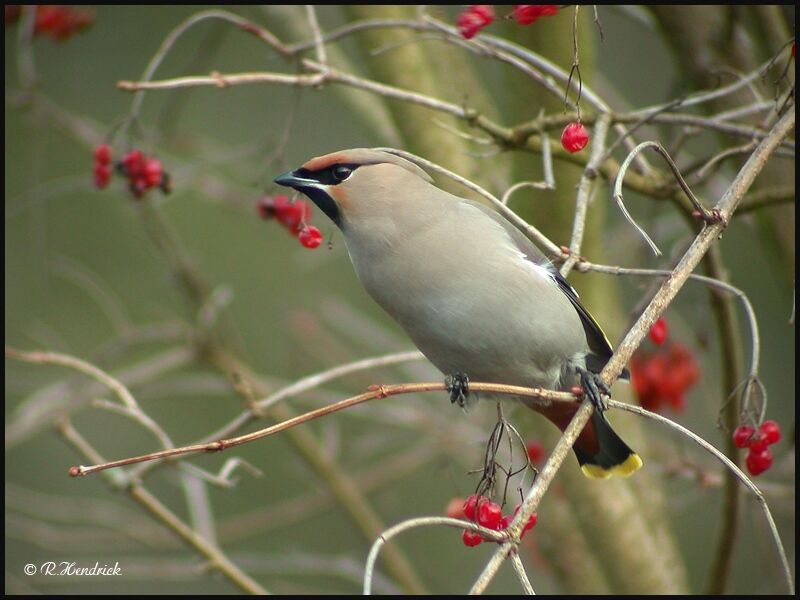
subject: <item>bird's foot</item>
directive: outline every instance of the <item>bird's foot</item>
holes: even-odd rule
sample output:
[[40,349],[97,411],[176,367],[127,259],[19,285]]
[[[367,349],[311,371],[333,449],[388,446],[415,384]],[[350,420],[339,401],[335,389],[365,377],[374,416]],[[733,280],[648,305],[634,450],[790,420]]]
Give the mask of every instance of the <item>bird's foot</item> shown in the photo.
[[451,375],[447,375],[445,378],[445,386],[450,395],[451,403],[456,403],[462,408],[466,406],[467,400],[469,393],[469,377],[464,373],[457,372]]
[[610,396],[610,391],[608,387],[602,380],[599,375],[579,366],[576,370],[580,377],[581,386],[584,392],[594,406],[597,411],[604,411],[608,409],[606,398]]

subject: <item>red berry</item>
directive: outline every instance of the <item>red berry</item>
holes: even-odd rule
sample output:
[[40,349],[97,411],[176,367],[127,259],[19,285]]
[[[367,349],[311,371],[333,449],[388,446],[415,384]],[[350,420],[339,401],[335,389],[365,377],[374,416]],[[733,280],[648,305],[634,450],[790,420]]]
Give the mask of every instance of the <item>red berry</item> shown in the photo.
[[311,209],[307,202],[303,200],[298,200],[293,203],[288,203],[285,205],[277,208],[276,217],[293,235],[298,235],[303,227],[304,222],[310,218],[311,214]]
[[463,544],[469,547],[473,547],[478,545],[483,542],[482,536],[477,532],[470,530],[464,530],[462,534],[462,540]]
[[123,165],[126,175],[132,180],[139,176],[142,172],[144,167],[144,154],[139,150],[133,150],[124,156],[123,161]]
[[95,162],[102,165],[106,165],[110,164],[112,159],[111,148],[108,144],[102,144],[95,147],[94,154],[94,158]]
[[305,247],[311,249],[317,248],[322,243],[323,237],[319,229],[311,225],[307,225],[299,232],[298,237],[301,244]]
[[751,475],[756,476],[767,470],[772,466],[773,458],[771,451],[767,447],[760,451],[755,451],[751,449],[746,458],[746,466]]
[[492,5],[471,5],[469,8],[460,14],[457,20],[457,25],[462,36],[467,39],[474,37],[479,31],[493,22],[494,18],[494,10]]
[[666,320],[661,316],[654,324],[650,330],[649,335],[651,341],[657,345],[662,345],[666,340],[668,336],[668,330]]
[[575,122],[567,125],[562,133],[561,139],[562,145],[567,152],[574,153],[579,152],[587,145],[589,138],[588,130],[579,122]]
[[464,499],[457,497],[450,500],[445,509],[445,516],[452,518],[463,519],[465,518],[464,509]]
[[768,420],[763,422],[759,429],[765,440],[768,445],[772,445],[778,443],[781,438],[781,432],[779,424],[773,420]]
[[756,431],[749,439],[747,445],[751,452],[759,453],[766,449],[768,445],[766,438],[760,431]]
[[558,10],[558,5],[515,5],[512,14],[517,23],[524,25],[528,25],[533,23],[541,17],[546,16],[551,16],[557,14]]
[[94,176],[94,183],[96,187],[101,189],[106,187],[110,181],[111,175],[111,169],[110,165],[104,164],[97,164],[94,168],[93,174]]
[[[524,527],[523,532],[527,531],[533,528],[537,524],[538,520],[538,516],[535,511],[529,518],[527,522]],[[518,505],[515,509],[514,516],[516,516],[522,506]]]
[[507,515],[502,517],[498,525],[498,530],[504,530],[508,528],[508,527],[511,523],[513,519],[513,516],[509,515]]
[[745,425],[741,425],[735,429],[733,433],[733,440],[735,445],[739,448],[745,448],[749,446],[749,441],[755,432],[753,428]]
[[501,508],[498,504],[488,500],[480,502],[477,508],[477,523],[489,529],[497,529],[502,517],[502,512]]
[[156,187],[160,185],[162,180],[162,167],[161,162],[157,159],[145,159],[144,162],[142,172],[145,183],[147,187]]
[[473,494],[468,497],[465,501],[462,508],[464,514],[467,519],[474,521],[476,517],[476,506],[478,502],[482,497]]
[[540,462],[544,455],[544,446],[540,442],[536,441],[530,441],[526,443],[526,449],[527,455],[531,463],[536,463]]
[[266,220],[273,218],[276,213],[276,200],[279,198],[285,198],[287,202],[289,199],[285,196],[274,197],[266,196],[259,199],[256,204],[256,209],[260,218]]
[[678,343],[672,343],[668,349],[660,349],[652,353],[637,351],[631,361],[632,383],[642,406],[649,410],[658,411],[665,402],[676,410],[683,410],[685,403],[685,393],[698,380],[700,373],[699,368],[689,350]]

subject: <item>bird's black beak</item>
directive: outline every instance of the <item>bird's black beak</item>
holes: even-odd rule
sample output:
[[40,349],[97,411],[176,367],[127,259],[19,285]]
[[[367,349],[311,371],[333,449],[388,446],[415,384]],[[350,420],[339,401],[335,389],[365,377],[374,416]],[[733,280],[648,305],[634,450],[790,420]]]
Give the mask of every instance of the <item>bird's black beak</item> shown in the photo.
[[304,181],[307,185],[308,181],[303,179],[302,177],[298,177],[294,171],[289,171],[282,174],[275,178],[274,182],[281,186],[290,187],[296,189],[303,186]]
[[341,227],[341,217],[337,203],[325,190],[320,187],[320,182],[310,177],[308,172],[302,169],[294,171],[290,171],[280,175],[273,180],[279,185],[292,188],[306,195],[337,225]]

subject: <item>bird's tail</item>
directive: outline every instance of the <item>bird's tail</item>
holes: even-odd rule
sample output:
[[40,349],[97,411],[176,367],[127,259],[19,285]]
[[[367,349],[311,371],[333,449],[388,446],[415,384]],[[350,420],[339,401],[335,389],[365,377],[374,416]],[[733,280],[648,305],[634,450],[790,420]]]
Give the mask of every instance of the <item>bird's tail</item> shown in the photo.
[[638,470],[643,464],[641,458],[616,434],[600,411],[594,411],[591,418],[584,431],[588,429],[593,429],[594,444],[581,443],[583,435],[579,438],[573,448],[584,475],[594,479],[606,479],[615,475],[626,477]]

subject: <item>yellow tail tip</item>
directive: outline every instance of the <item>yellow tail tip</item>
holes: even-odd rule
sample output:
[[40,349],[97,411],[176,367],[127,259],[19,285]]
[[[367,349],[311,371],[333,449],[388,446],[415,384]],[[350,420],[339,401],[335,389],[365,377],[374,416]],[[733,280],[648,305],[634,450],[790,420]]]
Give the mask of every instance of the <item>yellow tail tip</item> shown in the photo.
[[637,454],[632,453],[625,461],[610,468],[606,469],[598,465],[588,463],[581,466],[581,470],[585,476],[591,479],[607,479],[613,476],[627,477],[631,475],[643,466],[643,462]]

